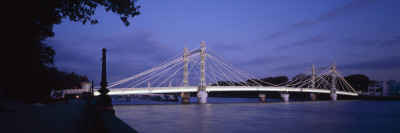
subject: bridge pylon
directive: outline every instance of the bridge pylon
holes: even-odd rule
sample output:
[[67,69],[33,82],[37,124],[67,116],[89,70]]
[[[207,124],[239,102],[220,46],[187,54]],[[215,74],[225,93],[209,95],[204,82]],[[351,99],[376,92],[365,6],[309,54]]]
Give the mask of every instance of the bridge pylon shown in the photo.
[[332,63],[331,71],[332,71],[331,79],[332,77],[331,81],[332,87],[330,92],[330,96],[332,101],[336,101],[337,100],[336,85],[336,77],[335,72],[336,74],[336,68],[335,63]]
[[[311,74],[311,88],[315,89],[315,84],[316,72],[315,65],[312,65]],[[314,93],[310,93],[310,100],[314,101],[318,98],[315,98],[318,96]]]
[[[189,55],[187,47],[185,45],[183,56],[184,67],[183,68],[183,85],[184,87],[188,87],[188,67]],[[181,95],[181,102],[184,103],[189,103],[190,101],[190,93],[188,92],[182,92]]]
[[201,60],[200,67],[201,67],[200,72],[200,85],[199,83],[197,98],[198,96],[198,103],[207,103],[207,99],[208,95],[206,91],[205,73],[205,64],[206,50],[205,43],[203,39],[201,43],[200,56]]

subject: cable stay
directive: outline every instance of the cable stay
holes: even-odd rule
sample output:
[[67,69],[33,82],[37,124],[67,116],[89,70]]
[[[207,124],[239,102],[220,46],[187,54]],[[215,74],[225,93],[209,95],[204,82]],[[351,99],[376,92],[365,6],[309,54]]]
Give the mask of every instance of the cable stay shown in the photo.
[[[124,88],[128,89],[143,88],[169,88],[199,86],[201,71],[204,71],[204,79],[207,86],[222,87],[222,86],[243,87],[274,87],[282,89],[311,89],[328,90],[335,89],[338,91],[353,93],[358,93],[355,89],[350,86],[343,76],[335,66],[318,68],[312,68],[286,82],[277,84],[269,83],[264,79],[260,79],[245,72],[232,64],[217,54],[211,49],[205,45],[205,47],[208,53],[202,53],[200,46],[190,51],[186,49],[158,65],[147,70],[137,74],[118,81],[113,82],[108,84],[108,88]],[[204,55],[203,61],[200,56]],[[202,70],[202,65],[204,65],[204,69]],[[97,86],[96,89],[101,87]]]

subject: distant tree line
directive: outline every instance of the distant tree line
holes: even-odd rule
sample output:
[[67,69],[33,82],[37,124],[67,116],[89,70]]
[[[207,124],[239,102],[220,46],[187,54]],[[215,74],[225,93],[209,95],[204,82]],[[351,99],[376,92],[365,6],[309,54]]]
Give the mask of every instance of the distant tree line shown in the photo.
[[[252,86],[256,86],[260,85],[265,86],[272,86],[270,85],[272,84],[276,84],[275,85],[287,82],[288,81],[288,77],[284,76],[279,76],[275,77],[270,77],[262,79],[248,79],[247,81],[243,82],[224,81],[219,81],[216,83],[212,84],[212,86],[248,86],[246,85]],[[267,83],[271,83],[271,84],[269,84]]]
[[[247,81],[243,82],[223,81],[219,81],[216,83],[212,84],[212,86],[248,86],[246,85],[252,86],[256,86],[260,85],[265,86],[272,86],[272,84],[277,85],[290,81],[289,80],[287,76],[278,76],[276,77],[269,77],[261,79],[248,79]],[[360,74],[355,74],[344,77],[344,78],[349,84],[351,86],[357,91],[361,90],[365,92],[368,88],[368,84],[371,82],[367,76]],[[299,74],[295,76],[291,79],[292,84],[300,83],[298,85],[293,87],[302,87],[299,85],[305,85],[300,82],[302,82],[311,79],[311,75]],[[331,76],[326,76],[326,81],[331,81]],[[324,84],[324,83],[320,81],[316,81],[316,84]],[[311,86],[310,84],[306,84],[305,86]],[[272,83],[270,84],[267,83]]]
[[5,90],[6,98],[10,99],[17,99],[34,102],[45,102],[49,100],[49,95],[52,89],[53,90],[74,89],[81,88],[81,82],[89,81],[86,75],[78,75],[73,72],[69,72],[61,71],[54,67],[49,67],[42,71],[35,71],[31,73],[26,73],[34,75],[24,75],[28,77],[19,77],[16,75],[11,78],[15,78],[15,80],[9,80],[11,77],[7,77],[7,81],[5,83],[6,87]]

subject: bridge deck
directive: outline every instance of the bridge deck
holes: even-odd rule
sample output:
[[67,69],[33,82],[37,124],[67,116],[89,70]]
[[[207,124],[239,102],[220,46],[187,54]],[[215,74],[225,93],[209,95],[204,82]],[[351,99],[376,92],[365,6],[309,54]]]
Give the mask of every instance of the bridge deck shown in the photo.
[[[298,92],[303,92],[324,93],[331,93],[331,91],[327,89],[302,88],[280,87],[264,86],[207,86],[207,91],[277,91]],[[112,88],[108,90],[110,90],[109,95],[120,95],[139,94],[162,93],[170,93],[191,92],[197,92],[198,88],[197,86],[190,86],[188,87],[166,87],[134,88]],[[342,95],[346,95],[357,96],[358,94],[353,92],[337,91],[336,92],[336,93]],[[95,91],[95,95],[99,95],[99,94],[96,89]]]

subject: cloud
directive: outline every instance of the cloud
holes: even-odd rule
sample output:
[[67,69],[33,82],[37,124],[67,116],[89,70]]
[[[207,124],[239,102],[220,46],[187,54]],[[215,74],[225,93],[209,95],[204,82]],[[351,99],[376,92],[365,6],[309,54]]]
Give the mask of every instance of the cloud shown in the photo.
[[353,38],[349,38],[339,41],[339,43],[341,43],[349,45],[357,45],[361,46],[370,45],[375,45],[381,42],[380,40],[364,40],[354,37]]
[[380,42],[380,46],[396,46],[396,45],[400,46],[400,35],[396,36],[394,36],[393,39],[386,40],[381,43]]
[[289,65],[280,66],[273,69],[273,70],[284,71],[290,71],[302,69],[305,70],[309,69],[307,67],[311,68],[310,66],[313,64],[309,62],[306,62],[304,63],[288,64]]
[[269,57],[259,57],[252,59],[249,61],[239,65],[247,66],[245,65],[251,66],[262,65],[275,64],[275,63],[284,61],[288,59],[289,58],[291,57],[287,56],[283,56],[275,57],[271,57],[267,56]]
[[310,19],[301,21],[290,26],[290,28],[272,33],[265,37],[267,39],[271,39],[284,36],[287,35],[288,32],[287,31],[291,29],[293,29],[310,26],[333,18],[339,16],[344,15],[351,12],[361,9],[367,5],[377,0],[356,0],[346,4],[333,9],[321,15],[317,18],[315,19]]
[[264,38],[267,39],[273,39],[278,37],[282,37],[288,34],[287,33],[285,30],[281,30],[283,31],[280,31],[272,33],[266,37]]
[[399,45],[400,47],[400,39],[392,39],[390,40],[386,40],[384,41],[379,45],[384,46],[394,46]]
[[376,0],[356,0],[346,4],[333,9],[323,14],[317,18],[313,20],[305,20],[292,25],[291,28],[297,28],[304,27],[316,24],[333,18],[339,16],[344,15],[351,12],[361,9],[367,5],[368,5]]
[[216,43],[211,45],[211,47],[214,47],[212,48],[216,50],[231,51],[236,51],[245,49],[246,47],[243,46],[245,45],[233,44],[228,44],[224,42],[216,42]]
[[99,82],[101,69],[101,50],[104,46],[107,50],[107,66],[109,81],[114,81],[131,76],[145,70],[149,69],[154,66],[157,65],[179,53],[162,43],[155,41],[155,37],[151,32],[143,31],[133,33],[111,36],[100,38],[95,38],[87,35],[79,36],[79,40],[63,41],[51,39],[45,42],[54,48],[56,52],[55,63],[58,68],[62,70],[68,70],[77,72],[83,75],[87,75],[90,79],[94,79],[96,83]]
[[116,56],[115,60],[121,60],[121,61],[125,60],[125,61],[138,59],[139,60],[146,60],[146,62],[157,62],[167,60],[169,56],[171,57],[175,54],[179,53],[178,50],[172,49],[166,45],[162,43],[157,41],[152,33],[147,31],[142,31],[131,34],[118,35],[102,38],[93,38],[86,36],[79,37],[85,42],[89,42],[104,46],[106,47],[110,56]]
[[400,47],[400,34],[399,36],[395,36],[391,39],[384,40],[368,39],[363,39],[365,38],[364,36],[361,40],[359,37],[352,37],[348,38],[338,41],[338,43],[349,45],[362,46],[380,46],[394,46],[399,45]]
[[91,64],[95,61],[91,60],[87,60],[89,59],[96,58],[96,56],[97,55],[86,52],[85,49],[78,48],[71,45],[70,45],[64,41],[54,39],[50,39],[46,41],[46,43],[53,47],[56,52],[55,59],[55,63],[57,66],[73,68],[80,69],[87,67],[85,64],[87,63]]
[[298,42],[294,42],[283,45],[282,46],[277,48],[278,49],[287,49],[297,47],[303,46],[315,43],[320,43],[325,42],[330,40],[329,36],[325,34],[320,34],[322,35],[318,35],[308,39],[299,41]]
[[343,65],[341,68],[348,69],[355,69],[360,70],[358,69],[369,70],[394,70],[399,71],[400,67],[400,55],[393,55],[395,56],[391,56],[375,60],[360,62],[352,63]]
[[331,64],[326,64],[326,62],[322,61],[323,62],[317,61],[311,61],[313,62],[308,61],[307,62],[293,63],[289,63],[283,64],[279,66],[273,68],[269,71],[275,72],[279,72],[278,75],[285,75],[290,79],[294,77],[299,74],[303,73],[304,74],[308,74],[310,71],[311,73],[311,66],[314,65],[318,68],[323,68],[330,65]]
[[302,21],[292,25],[291,27],[294,28],[304,27],[312,25],[318,23],[318,21],[314,20],[306,20]]

